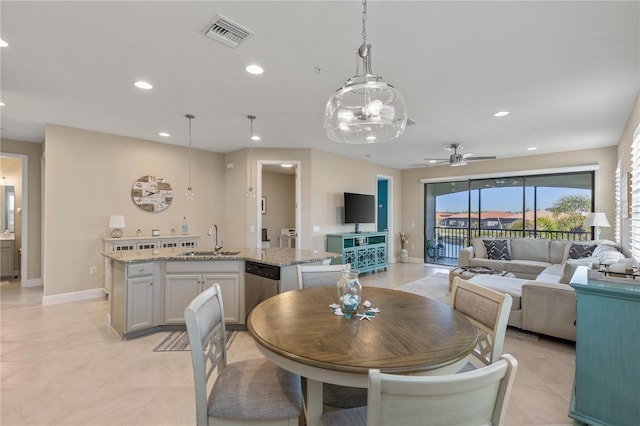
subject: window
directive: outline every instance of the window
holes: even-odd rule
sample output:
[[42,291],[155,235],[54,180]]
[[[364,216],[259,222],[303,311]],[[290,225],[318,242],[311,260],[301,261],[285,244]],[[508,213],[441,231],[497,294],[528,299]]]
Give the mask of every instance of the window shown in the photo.
[[631,226],[631,253],[634,258],[640,259],[640,125],[634,133],[631,150]]
[[[425,241],[440,241],[444,244],[445,260],[457,259],[460,248],[467,245],[471,239],[479,237],[509,238],[514,237],[539,238],[570,240],[587,240],[592,238],[592,229],[586,226],[586,217],[593,210],[594,171],[575,172],[537,175],[474,179],[462,181],[427,183],[425,187]],[[640,227],[640,187],[638,191],[639,199],[638,207]]]

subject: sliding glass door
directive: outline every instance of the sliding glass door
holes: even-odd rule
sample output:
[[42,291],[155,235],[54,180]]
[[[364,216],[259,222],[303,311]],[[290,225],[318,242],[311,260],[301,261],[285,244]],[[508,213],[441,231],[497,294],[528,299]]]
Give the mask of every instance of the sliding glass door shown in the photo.
[[474,179],[425,184],[425,262],[456,264],[460,248],[467,246],[471,238],[484,237],[516,237],[583,240],[592,238],[591,230],[585,226],[587,213],[592,211],[594,174],[590,172]]

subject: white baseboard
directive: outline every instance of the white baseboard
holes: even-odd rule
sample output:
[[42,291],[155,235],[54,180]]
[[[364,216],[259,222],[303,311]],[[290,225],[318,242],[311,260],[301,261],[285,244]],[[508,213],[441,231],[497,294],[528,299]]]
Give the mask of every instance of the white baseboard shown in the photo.
[[43,296],[42,301],[42,305],[49,305],[72,302],[76,301],[89,299],[96,298],[104,298],[105,294],[102,288],[60,294],[48,296]]

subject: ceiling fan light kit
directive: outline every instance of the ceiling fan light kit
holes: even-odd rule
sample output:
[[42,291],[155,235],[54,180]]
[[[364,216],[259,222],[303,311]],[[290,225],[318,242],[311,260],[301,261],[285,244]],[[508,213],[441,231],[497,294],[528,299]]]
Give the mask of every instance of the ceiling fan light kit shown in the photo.
[[381,76],[373,74],[371,70],[371,54],[372,46],[366,42],[366,35],[367,1],[363,0],[362,27],[362,34],[363,42],[356,53],[362,63],[362,74],[359,74],[359,67],[357,67],[355,76],[347,80],[342,87],[333,94],[327,103],[325,110],[324,125],[328,138],[336,142],[354,144],[364,144],[382,142],[395,139],[404,133],[407,123],[407,109],[404,99],[398,90],[383,80]]

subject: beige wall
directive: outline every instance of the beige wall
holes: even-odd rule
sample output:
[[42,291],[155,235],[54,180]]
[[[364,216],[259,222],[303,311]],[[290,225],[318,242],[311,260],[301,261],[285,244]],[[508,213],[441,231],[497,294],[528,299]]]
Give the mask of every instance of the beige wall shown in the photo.
[[[2,153],[16,154],[27,157],[28,199],[26,202],[28,218],[27,226],[28,230],[26,243],[27,249],[24,258],[26,261],[26,279],[22,277],[23,283],[27,285],[41,285],[42,270],[41,267],[42,258],[41,253],[42,240],[41,225],[41,161],[43,145],[38,143],[29,143],[12,140],[2,139],[0,149]],[[21,199],[20,204],[22,205],[25,201]]]
[[[306,210],[309,215],[308,228],[304,230],[310,233],[312,239],[311,248],[317,250],[326,250],[326,234],[354,232],[354,224],[344,224],[343,211],[344,201],[343,196],[344,192],[371,194],[377,194],[377,180],[380,175],[390,177],[390,190],[392,203],[390,207],[393,217],[389,224],[390,234],[390,244],[389,248],[391,255],[395,256],[393,247],[399,247],[400,217],[401,199],[400,195],[402,186],[401,179],[401,171],[381,166],[355,160],[320,151],[312,151],[311,190],[312,196],[311,208]],[[376,231],[376,224],[364,224],[360,226],[362,232]],[[313,226],[320,226],[320,233],[312,233]]]
[[[410,258],[423,258],[424,233],[424,185],[420,180],[425,179],[454,178],[458,179],[478,175],[489,175],[493,174],[508,175],[512,173],[516,175],[524,170],[539,170],[589,165],[598,165],[598,169],[595,173],[595,210],[606,212],[608,218],[613,218],[615,213],[615,198],[614,189],[617,147],[611,147],[605,148],[511,158],[488,161],[470,162],[467,166],[457,167],[443,166],[406,170],[402,174],[402,224],[411,235],[408,246]],[[601,228],[601,238],[614,239],[614,227],[609,228]]]
[[[124,214],[126,223],[125,236],[134,236],[137,229],[141,229],[144,235],[150,235],[152,228],[160,229],[162,235],[169,235],[171,228],[180,229],[183,216],[187,217],[190,233],[202,235],[201,246],[212,246],[212,238],[205,236],[210,223],[223,223],[225,190],[224,181],[224,155],[196,150],[193,156],[192,183],[197,195],[195,199],[187,199],[184,195],[188,183],[188,164],[186,147],[162,144],[136,139],[54,125],[46,125],[45,159],[44,281],[44,294],[48,296],[103,287],[102,238],[109,236],[108,221],[111,214]],[[133,182],[143,175],[159,175],[168,180],[174,190],[174,198],[170,207],[162,212],[150,213],[139,209],[132,201],[130,193]],[[89,266],[97,266],[99,274],[89,275]]]
[[[631,147],[634,133],[640,124],[640,92],[639,92],[632,110],[618,144],[617,158],[620,163],[622,176],[624,177],[622,183],[626,184],[627,172],[631,172]],[[630,250],[630,238],[631,234],[630,219],[628,218],[627,211],[621,211],[620,219],[620,226],[621,244],[626,250]],[[626,188],[622,188],[623,193],[622,196],[626,197]]]

